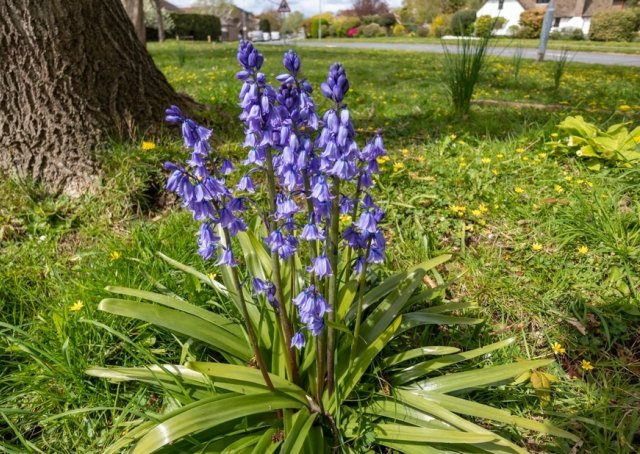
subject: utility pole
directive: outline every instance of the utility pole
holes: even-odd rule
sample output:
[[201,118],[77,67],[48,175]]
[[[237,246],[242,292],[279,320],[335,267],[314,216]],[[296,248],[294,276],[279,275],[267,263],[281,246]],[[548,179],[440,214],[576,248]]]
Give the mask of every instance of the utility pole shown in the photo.
[[321,40],[322,38],[322,0],[319,0],[319,9],[318,28],[318,39]]
[[540,37],[540,41],[538,49],[537,60],[538,62],[542,62],[544,58],[547,47],[551,27],[553,23],[553,18],[555,10],[555,0],[550,0],[546,10],[544,18]]

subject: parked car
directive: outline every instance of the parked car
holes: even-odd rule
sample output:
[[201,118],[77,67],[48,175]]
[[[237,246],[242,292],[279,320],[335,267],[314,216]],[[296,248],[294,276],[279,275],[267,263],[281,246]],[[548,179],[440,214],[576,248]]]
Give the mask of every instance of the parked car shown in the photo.
[[271,40],[279,40],[281,39],[279,31],[272,31],[271,34]]
[[264,36],[263,32],[259,31],[251,31],[249,32],[248,33],[248,39],[251,41],[255,42],[264,41]]

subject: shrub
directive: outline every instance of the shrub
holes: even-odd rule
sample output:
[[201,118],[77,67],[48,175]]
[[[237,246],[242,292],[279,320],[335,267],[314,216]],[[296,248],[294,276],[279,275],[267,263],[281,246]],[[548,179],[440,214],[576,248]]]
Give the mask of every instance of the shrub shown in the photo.
[[329,35],[329,30],[330,24],[328,20],[324,18],[315,17],[315,19],[310,22],[310,34],[312,38],[318,38],[318,33],[320,24],[322,28],[322,36],[325,37]]
[[406,30],[404,26],[401,24],[397,24],[393,26],[392,31],[393,36],[402,36],[406,34]]
[[209,35],[214,40],[218,40],[221,35],[221,23],[219,18],[213,15],[175,13],[170,16],[174,24],[173,36],[193,36],[193,40],[206,40]]
[[360,19],[357,17],[349,17],[341,16],[336,18],[334,22],[330,25],[329,29],[329,33],[333,36],[342,37],[347,36],[347,32],[351,29],[358,27],[360,24]]
[[554,31],[550,34],[550,38],[556,40],[584,40],[584,34],[580,28],[562,28],[564,29]]
[[520,16],[519,22],[521,27],[517,36],[523,38],[530,38],[532,39],[539,38],[545,13],[545,9],[535,9],[524,11]]
[[369,38],[370,37],[379,36],[379,34],[384,31],[383,30],[381,26],[375,23],[371,23],[361,28],[361,31],[364,36]]
[[499,30],[507,22],[505,18],[501,17],[492,17],[488,15],[484,15],[479,17],[478,17],[475,23],[475,35],[480,37],[491,36],[494,30]]
[[476,12],[471,10],[464,10],[456,12],[451,19],[450,28],[455,35],[462,36],[468,36],[472,35],[474,26],[476,19]]
[[271,31],[271,25],[268,19],[264,18],[261,18],[259,22],[259,30],[263,32],[264,33],[270,33]]
[[636,15],[631,11],[626,10],[624,11],[604,11],[596,13],[592,18],[589,33],[590,39],[596,41],[632,41],[636,27]]
[[448,28],[449,22],[449,17],[444,15],[437,15],[433,20],[430,29],[430,33],[432,36],[439,37],[443,36]]
[[382,20],[381,16],[377,15],[368,15],[362,17],[362,24],[366,25],[374,23],[380,25],[382,24]]
[[346,36],[350,38],[356,37],[360,35],[361,32],[359,27],[355,27],[348,30]]
[[420,37],[425,37],[429,36],[430,32],[430,27],[427,25],[420,25],[422,26],[418,26],[415,32],[416,35]]

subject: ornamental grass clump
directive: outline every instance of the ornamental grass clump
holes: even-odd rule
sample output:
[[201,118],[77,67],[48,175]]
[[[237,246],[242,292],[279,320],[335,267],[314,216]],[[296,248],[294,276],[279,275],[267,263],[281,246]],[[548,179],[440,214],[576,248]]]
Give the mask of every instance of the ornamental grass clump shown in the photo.
[[263,56],[248,42],[241,43],[238,51],[241,114],[247,158],[239,165],[229,162],[209,148],[210,130],[185,117],[176,105],[167,109],[167,121],[179,124],[190,157],[184,164],[166,163],[170,174],[166,188],[177,195],[199,225],[196,246],[206,265],[217,266],[220,281],[159,253],[164,260],[212,287],[213,296],[230,309],[222,315],[172,295],[119,287],[108,288],[111,292],[144,301],[107,298],[100,303],[100,310],[144,320],[206,345],[203,360],[172,365],[160,364],[137,367],[91,368],[89,374],[117,381],[137,380],[159,387],[173,410],[152,416],[122,436],[110,453],[134,444],[133,452],[148,453],[163,449],[179,452],[363,452],[383,446],[401,452],[525,452],[514,443],[461,416],[479,417],[572,439],[573,435],[545,423],[519,417],[450,395],[508,380],[551,362],[542,359],[442,375],[433,373],[446,366],[483,355],[511,343],[509,339],[462,353],[449,346],[405,345],[427,325],[477,324],[482,320],[449,314],[474,307],[469,303],[444,303],[441,289],[425,288],[424,279],[430,269],[449,260],[449,256],[435,257],[404,272],[385,277],[385,214],[371,194],[378,171],[378,159],[386,154],[380,131],[359,147],[350,111],[345,102],[350,86],[344,66],[332,64],[320,91],[333,104],[324,114],[317,113],[310,84],[301,76],[300,58],[291,50],[282,59],[286,72],[278,76],[279,86],[272,86],[261,71]]

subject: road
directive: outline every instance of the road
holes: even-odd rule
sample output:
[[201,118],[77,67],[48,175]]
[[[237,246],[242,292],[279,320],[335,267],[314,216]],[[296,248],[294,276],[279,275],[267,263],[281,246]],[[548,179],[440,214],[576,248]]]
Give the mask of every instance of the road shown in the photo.
[[[403,51],[438,53],[444,53],[443,45],[435,44],[378,43],[371,43],[358,41],[350,42],[325,42],[301,40],[287,41],[287,45],[303,46],[329,48],[368,49],[396,50]],[[569,51],[569,61],[591,64],[614,65],[640,67],[640,55],[613,53],[574,51]],[[533,59],[537,58],[537,49],[531,48],[520,49],[511,47],[494,46],[490,50],[489,54],[508,58],[513,56],[516,51],[521,50],[524,58]],[[562,52],[558,50],[547,50],[545,60],[550,61],[557,59]],[[283,41],[262,42],[260,44],[283,45]],[[449,44],[448,48],[455,52],[455,45]]]

